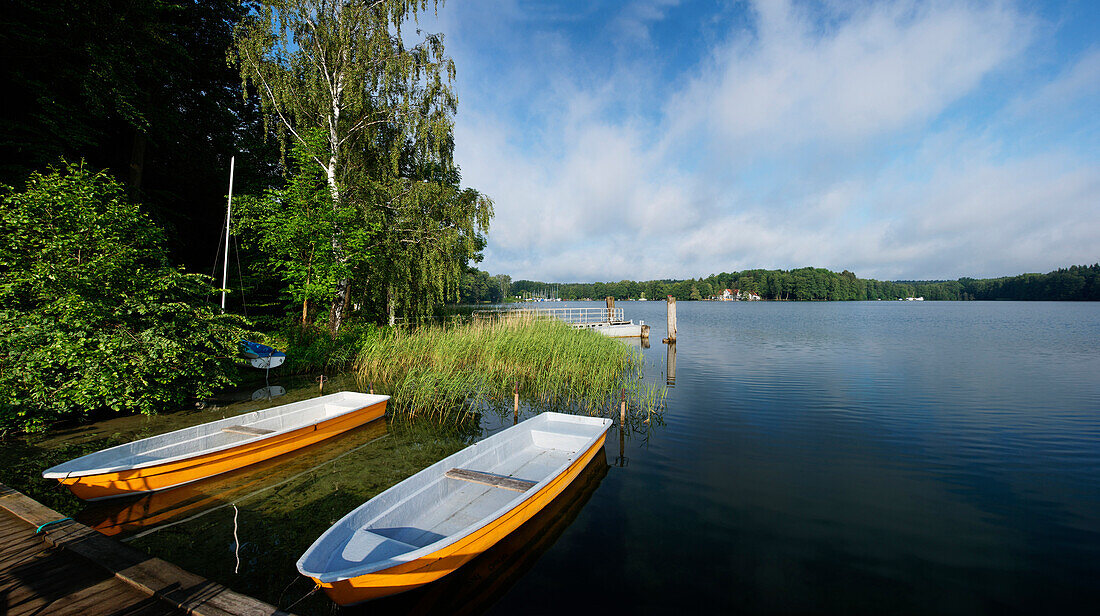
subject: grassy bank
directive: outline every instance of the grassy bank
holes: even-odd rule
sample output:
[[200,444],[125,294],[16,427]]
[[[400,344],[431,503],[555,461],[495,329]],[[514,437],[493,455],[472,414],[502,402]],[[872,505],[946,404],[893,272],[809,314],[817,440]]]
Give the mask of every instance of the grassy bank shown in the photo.
[[421,416],[443,423],[460,422],[471,414],[489,409],[506,413],[511,407],[513,388],[518,384],[521,396],[528,405],[555,410],[594,413],[617,407],[621,392],[625,391],[632,413],[652,414],[662,406],[664,390],[642,382],[642,354],[618,341],[548,320],[503,319],[450,326],[425,326],[410,330],[398,329],[365,337],[354,368],[361,380],[379,384],[379,389],[393,395],[391,407],[396,417]]

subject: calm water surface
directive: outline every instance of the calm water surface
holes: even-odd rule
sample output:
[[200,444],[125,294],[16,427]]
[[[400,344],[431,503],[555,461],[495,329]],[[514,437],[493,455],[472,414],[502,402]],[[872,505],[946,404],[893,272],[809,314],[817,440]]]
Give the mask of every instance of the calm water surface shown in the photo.
[[[613,467],[569,530],[491,610],[495,615],[535,609],[547,613],[575,606],[628,613],[665,613],[681,611],[768,613],[1093,613],[1100,600],[1100,305],[1057,303],[681,303],[674,389],[670,389],[665,424],[643,444],[627,441],[625,468]],[[666,367],[664,302],[624,303],[628,316],[653,324],[654,346],[644,351],[652,374]]]
[[[672,350],[663,344],[665,303],[624,303],[628,317],[653,325],[653,345],[643,351],[648,380],[671,382],[664,421],[646,434],[610,432],[606,451],[561,500],[513,537],[444,583],[397,599],[369,604],[361,613],[427,613],[558,614],[568,611],[652,614],[693,612],[788,613],[1093,613],[1100,600],[1100,305],[1060,303],[680,303],[674,376]],[[132,540],[137,545],[245,592],[285,606],[309,587],[294,582],[294,560],[328,525],[368,497],[424,465],[512,422],[487,415],[478,434],[406,434],[379,424],[260,471],[264,480],[225,478],[214,499],[222,509]],[[331,606],[318,596],[293,608],[301,613],[327,613]],[[231,533],[234,512],[240,514],[241,550],[235,555]],[[294,391],[274,404],[311,393]]]

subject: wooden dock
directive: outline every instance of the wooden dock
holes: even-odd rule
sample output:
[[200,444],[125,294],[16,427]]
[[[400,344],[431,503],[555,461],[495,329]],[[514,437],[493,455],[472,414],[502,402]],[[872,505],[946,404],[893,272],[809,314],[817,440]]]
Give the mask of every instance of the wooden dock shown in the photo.
[[532,319],[554,319],[562,321],[577,329],[592,331],[609,337],[628,338],[649,338],[649,326],[643,322],[637,323],[625,318],[623,308],[614,308],[613,301],[605,308],[580,307],[546,308],[524,305],[517,307],[476,310],[472,312],[472,319],[494,319],[509,318]]
[[104,536],[85,526],[69,519],[5,485],[0,484],[0,614],[11,615],[150,616],[191,614],[197,616],[292,616],[258,600],[245,596]]

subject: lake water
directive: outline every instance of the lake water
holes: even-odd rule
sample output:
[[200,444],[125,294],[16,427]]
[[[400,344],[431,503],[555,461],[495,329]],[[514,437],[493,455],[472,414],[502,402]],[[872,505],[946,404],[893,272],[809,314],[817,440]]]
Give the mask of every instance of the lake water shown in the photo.
[[[765,613],[1094,613],[1100,599],[1100,304],[867,302],[867,303],[680,302],[675,385],[669,392],[665,423],[644,445],[627,442],[625,468],[613,467],[568,531],[494,607],[492,613],[516,613],[537,596],[539,610],[581,605],[592,611],[621,610],[625,613],[718,612]],[[644,352],[652,372],[666,367],[664,302],[622,303],[628,316],[652,324],[654,345]]]
[[[627,317],[653,325],[652,346],[643,349],[648,380],[671,382],[663,422],[642,433],[609,432],[606,450],[561,500],[508,540],[443,583],[394,599],[369,604],[361,613],[425,613],[558,614],[567,611],[643,614],[686,613],[1093,613],[1100,602],[1100,305],[1069,303],[867,303],[681,302],[675,358],[664,343],[665,302],[623,302]],[[219,509],[133,539],[134,544],[239,590],[285,606],[308,590],[308,582],[295,582],[294,560],[321,531],[364,499],[438,458],[511,423],[511,418],[485,417],[478,434],[407,432],[380,423],[259,471],[260,479],[227,478],[209,499]],[[316,595],[293,608],[300,613],[328,613],[331,605]],[[173,496],[169,505],[144,504],[146,512],[195,501]],[[234,514],[239,518],[240,551],[231,537]],[[315,394],[311,386],[269,403]]]

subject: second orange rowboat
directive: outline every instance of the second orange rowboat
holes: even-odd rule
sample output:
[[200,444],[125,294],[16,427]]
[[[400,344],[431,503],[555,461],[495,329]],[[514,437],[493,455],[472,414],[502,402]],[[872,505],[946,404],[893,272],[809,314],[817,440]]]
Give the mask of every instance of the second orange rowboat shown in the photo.
[[319,538],[298,561],[298,571],[314,579],[337,604],[348,605],[409,590],[445,576],[501,540],[556,498],[579,474],[603,446],[611,420],[554,413],[543,413],[452,455],[382,493],[345,516]]
[[336,435],[378,418],[384,414],[389,396],[342,392],[219,420],[117,446],[78,458],[46,470],[42,477],[57,479],[81,499],[96,500],[170,488],[210,477],[278,456]]

